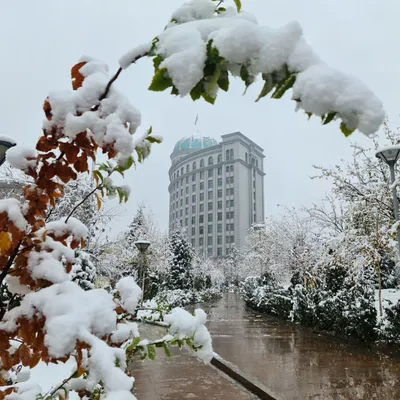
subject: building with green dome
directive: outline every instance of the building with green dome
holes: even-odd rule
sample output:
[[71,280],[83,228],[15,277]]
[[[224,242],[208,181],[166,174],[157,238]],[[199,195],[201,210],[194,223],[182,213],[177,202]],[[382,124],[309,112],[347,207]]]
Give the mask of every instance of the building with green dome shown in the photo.
[[221,257],[226,256],[232,247],[241,248],[245,243],[248,231],[251,225],[264,222],[264,156],[262,148],[240,132],[236,132],[222,136],[222,142],[217,142],[214,138],[195,136],[183,138],[175,144],[171,157],[172,164],[169,173],[170,182],[169,189],[170,199],[169,222],[170,234],[180,225],[187,230],[188,238],[195,249],[205,256],[212,257]]

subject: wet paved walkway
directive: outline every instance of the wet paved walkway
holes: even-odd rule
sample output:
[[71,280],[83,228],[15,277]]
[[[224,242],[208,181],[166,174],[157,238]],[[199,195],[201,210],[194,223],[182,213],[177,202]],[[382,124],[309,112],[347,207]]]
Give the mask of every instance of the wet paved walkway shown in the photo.
[[400,400],[400,359],[386,356],[358,345],[350,344],[300,328],[268,316],[261,316],[246,307],[237,294],[228,294],[214,306],[205,307],[210,319],[208,326],[213,338],[214,351],[230,362],[237,365],[241,370],[253,376],[275,392],[282,394],[288,400],[372,400]]
[[[163,349],[157,349],[157,355],[156,360],[136,361],[130,364],[130,370],[136,381],[136,394],[139,400],[184,400],[188,399],[199,400],[243,400],[256,399],[240,386],[233,382],[212,366],[206,366],[200,361],[183,350],[171,349],[171,359],[166,359]],[[140,326],[141,335],[150,339],[154,339],[161,337],[165,334],[165,329],[148,325]]]

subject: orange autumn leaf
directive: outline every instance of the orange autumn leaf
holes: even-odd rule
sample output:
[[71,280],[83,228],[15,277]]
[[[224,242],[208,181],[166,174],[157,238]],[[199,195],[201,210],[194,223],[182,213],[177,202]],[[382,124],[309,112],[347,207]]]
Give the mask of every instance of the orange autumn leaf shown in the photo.
[[52,109],[47,97],[44,103],[43,108],[46,118],[50,121],[52,118]]
[[87,63],[85,62],[81,62],[74,65],[71,70],[71,74],[72,86],[74,90],[76,90],[81,87],[85,78],[80,72],[80,69]]
[[0,232],[0,254],[5,254],[11,249],[12,245],[12,244],[9,233],[7,232]]

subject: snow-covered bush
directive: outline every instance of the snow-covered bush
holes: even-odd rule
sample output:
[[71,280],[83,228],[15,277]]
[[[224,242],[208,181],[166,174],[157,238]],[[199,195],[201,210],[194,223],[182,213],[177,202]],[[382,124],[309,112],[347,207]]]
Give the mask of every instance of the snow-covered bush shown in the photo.
[[379,327],[379,335],[380,339],[386,342],[397,344],[400,344],[400,300],[395,304],[393,304],[388,307],[385,307],[384,317]]
[[76,282],[79,286],[85,290],[94,289],[95,285],[94,284],[96,277],[96,270],[92,261],[89,254],[81,250],[77,250],[75,253],[75,261],[72,266],[71,275],[72,281]]

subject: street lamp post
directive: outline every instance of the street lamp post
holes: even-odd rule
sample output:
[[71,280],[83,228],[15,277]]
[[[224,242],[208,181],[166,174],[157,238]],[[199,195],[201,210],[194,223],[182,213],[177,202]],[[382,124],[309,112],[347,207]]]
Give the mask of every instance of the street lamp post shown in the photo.
[[[389,146],[379,150],[376,153],[376,157],[382,160],[389,166],[390,172],[390,178],[392,186],[391,190],[392,192],[393,201],[395,218],[396,222],[399,222],[399,202],[398,202],[396,185],[394,185],[395,181],[395,165],[398,160],[400,156],[400,145],[395,145],[393,146]],[[400,257],[400,231],[398,226],[397,232],[397,236],[399,257]]]
[[141,255],[140,257],[139,276],[139,282],[141,282],[142,292],[142,296],[141,303],[143,303],[144,294],[145,282],[144,260],[144,255],[150,245],[150,242],[145,240],[140,239],[134,243]]
[[11,138],[4,136],[0,135],[0,166],[5,162],[6,156],[6,151],[10,148],[16,145],[16,142]]

